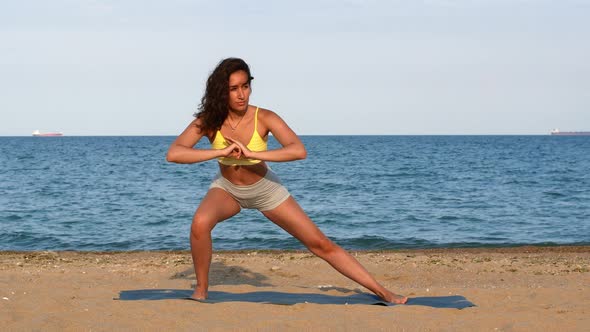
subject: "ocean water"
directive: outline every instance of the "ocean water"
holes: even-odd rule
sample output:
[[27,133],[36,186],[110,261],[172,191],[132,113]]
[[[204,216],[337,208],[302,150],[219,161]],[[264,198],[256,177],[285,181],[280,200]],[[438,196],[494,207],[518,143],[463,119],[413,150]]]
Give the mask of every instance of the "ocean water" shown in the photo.
[[[302,161],[269,164],[307,213],[330,238],[347,249],[381,249],[529,245],[590,245],[590,137],[518,136],[302,136],[308,151],[308,158]],[[165,154],[174,137],[60,137],[54,138],[0,137],[0,250],[180,250],[189,248],[188,237],[192,215],[217,171],[216,161],[190,165],[166,163]],[[256,211],[244,210],[240,214],[218,225],[213,232],[214,249],[302,249],[301,244]],[[278,146],[271,138],[270,147]]]

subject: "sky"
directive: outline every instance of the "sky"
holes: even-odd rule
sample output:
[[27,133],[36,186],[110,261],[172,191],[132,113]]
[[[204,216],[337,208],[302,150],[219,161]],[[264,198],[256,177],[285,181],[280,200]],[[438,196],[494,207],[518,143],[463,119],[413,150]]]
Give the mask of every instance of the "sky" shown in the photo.
[[62,132],[66,135],[177,135],[189,124],[200,100],[208,75],[223,57],[241,57],[249,63],[254,77],[251,104],[276,111],[299,135],[545,135],[551,130],[590,130],[590,1],[496,0],[393,0],[203,1],[77,0],[27,1],[3,1],[0,13],[0,136],[30,136],[33,130]]

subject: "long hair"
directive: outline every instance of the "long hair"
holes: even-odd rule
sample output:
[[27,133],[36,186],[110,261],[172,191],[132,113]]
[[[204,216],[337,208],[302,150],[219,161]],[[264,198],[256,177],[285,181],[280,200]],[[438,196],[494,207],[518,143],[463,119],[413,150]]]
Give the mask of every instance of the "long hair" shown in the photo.
[[242,70],[246,72],[249,78],[249,84],[253,79],[248,65],[244,60],[237,58],[228,58],[221,61],[213,71],[208,78],[204,95],[198,108],[199,112],[193,115],[202,121],[196,126],[203,132],[207,134],[220,129],[229,112],[228,108],[229,86],[229,78],[232,73]]

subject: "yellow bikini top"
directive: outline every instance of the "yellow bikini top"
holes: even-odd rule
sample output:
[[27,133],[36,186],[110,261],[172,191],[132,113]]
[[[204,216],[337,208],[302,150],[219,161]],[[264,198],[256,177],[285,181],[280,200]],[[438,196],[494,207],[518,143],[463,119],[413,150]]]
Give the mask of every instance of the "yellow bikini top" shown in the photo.
[[[258,108],[257,106],[255,113],[254,131],[252,136],[249,142],[246,147],[251,151],[255,151],[258,152],[267,150],[267,143],[259,134],[257,130],[257,120]],[[224,165],[234,166],[243,165],[253,165],[261,162],[261,160],[253,159],[238,159],[226,157],[219,157],[218,162]],[[211,144],[212,149],[223,149],[230,145],[223,136],[219,129],[216,133],[215,137]]]

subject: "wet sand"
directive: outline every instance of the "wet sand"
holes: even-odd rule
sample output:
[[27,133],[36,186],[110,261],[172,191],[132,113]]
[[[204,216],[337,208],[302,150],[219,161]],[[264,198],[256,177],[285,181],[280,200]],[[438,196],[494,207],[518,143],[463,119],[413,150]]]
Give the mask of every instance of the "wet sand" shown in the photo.
[[[435,308],[423,306],[399,306],[349,305],[298,303],[294,305],[280,305],[244,302],[233,302],[210,304],[184,300],[130,301],[113,300],[121,291],[155,289],[191,289],[195,283],[190,252],[0,252],[0,324],[3,330],[85,331],[138,330],[330,330],[357,331],[361,330],[412,331],[586,331],[590,329],[590,247],[563,247],[534,247],[377,251],[352,252],[378,280],[393,291],[412,297],[462,295],[478,306],[460,310]],[[342,297],[366,290],[337,273],[326,263],[307,252],[285,251],[214,252],[211,274],[211,290],[238,293],[260,291],[325,294]]]

